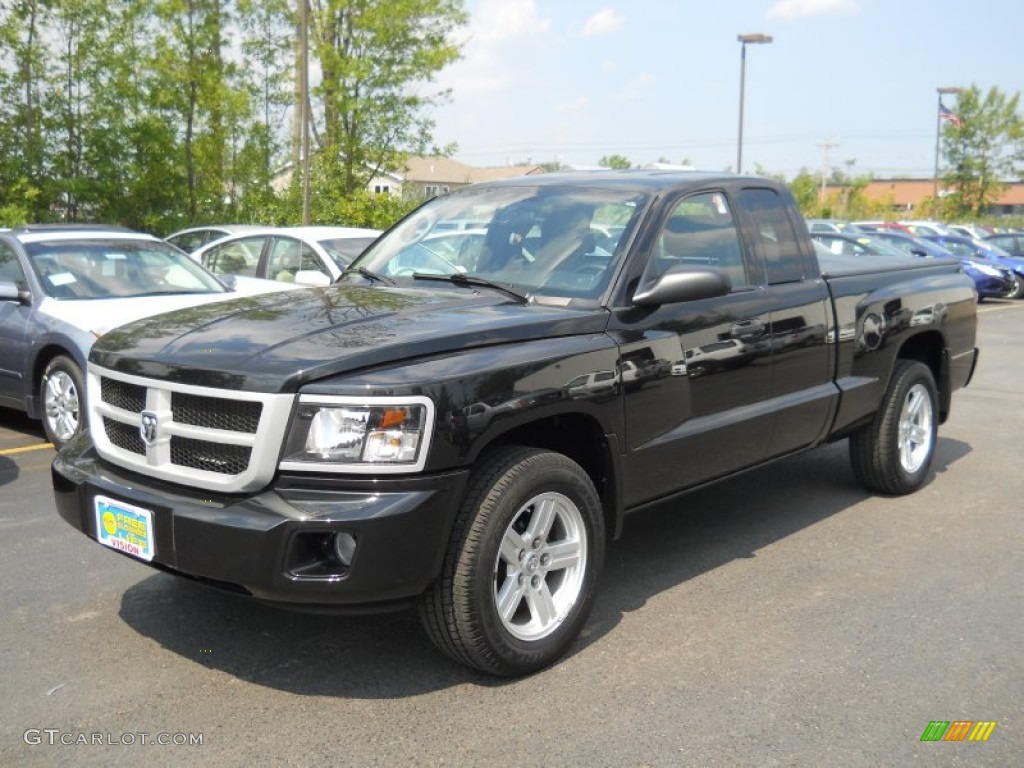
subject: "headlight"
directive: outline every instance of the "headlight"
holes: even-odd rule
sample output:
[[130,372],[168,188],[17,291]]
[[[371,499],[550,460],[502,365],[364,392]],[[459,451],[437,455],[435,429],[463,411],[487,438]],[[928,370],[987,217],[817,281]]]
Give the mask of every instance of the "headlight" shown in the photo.
[[1003,275],[1000,270],[985,264],[976,263],[972,266],[978,271],[985,275],[997,277],[1002,277]]
[[434,417],[433,401],[424,397],[351,397],[302,395],[291,423],[281,464],[281,469],[365,473],[377,472],[384,473],[414,472],[421,470],[425,464]]

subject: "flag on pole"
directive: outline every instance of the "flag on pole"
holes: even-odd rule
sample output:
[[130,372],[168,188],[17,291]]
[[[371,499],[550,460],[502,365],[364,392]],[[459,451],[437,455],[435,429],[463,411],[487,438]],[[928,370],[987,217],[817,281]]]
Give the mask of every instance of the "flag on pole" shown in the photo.
[[941,120],[945,120],[957,127],[961,127],[962,123],[959,117],[955,113],[944,106],[940,101],[939,108],[939,117]]

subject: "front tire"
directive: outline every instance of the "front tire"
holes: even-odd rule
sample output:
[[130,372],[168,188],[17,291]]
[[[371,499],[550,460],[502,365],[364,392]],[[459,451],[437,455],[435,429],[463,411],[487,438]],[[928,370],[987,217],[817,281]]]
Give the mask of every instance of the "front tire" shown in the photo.
[[84,380],[81,369],[73,359],[64,355],[58,355],[51,360],[44,371],[40,386],[40,401],[42,409],[42,423],[47,439],[59,450],[84,429],[86,421]]
[[852,435],[849,440],[850,459],[855,476],[864,486],[873,491],[897,495],[907,494],[917,490],[924,482],[930,469],[937,441],[938,407],[937,389],[931,370],[919,361],[898,360],[879,409],[871,423]]
[[605,541],[602,507],[591,479],[578,464],[561,454],[524,447],[505,447],[485,458],[474,472],[453,529],[441,576],[424,595],[420,612],[423,625],[437,648],[458,662],[491,674],[510,677],[528,674],[549,665],[563,654],[579,633],[591,610],[604,557]]

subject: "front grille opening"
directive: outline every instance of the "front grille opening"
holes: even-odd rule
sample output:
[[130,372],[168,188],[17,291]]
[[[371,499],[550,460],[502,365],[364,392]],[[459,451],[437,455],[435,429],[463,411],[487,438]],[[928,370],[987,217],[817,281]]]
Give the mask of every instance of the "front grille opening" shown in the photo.
[[146,405],[146,387],[127,383],[101,376],[101,398],[104,403],[126,410],[138,413],[144,410]]
[[140,434],[138,427],[107,418],[103,418],[103,425],[108,440],[118,448],[141,455],[145,455],[146,448]]
[[241,401],[173,392],[171,406],[175,422],[201,427],[253,434],[257,432],[262,411],[262,403],[254,401]]
[[251,448],[246,446],[238,446],[173,436],[170,443],[171,463],[178,466],[229,475],[239,475],[247,469],[251,454]]

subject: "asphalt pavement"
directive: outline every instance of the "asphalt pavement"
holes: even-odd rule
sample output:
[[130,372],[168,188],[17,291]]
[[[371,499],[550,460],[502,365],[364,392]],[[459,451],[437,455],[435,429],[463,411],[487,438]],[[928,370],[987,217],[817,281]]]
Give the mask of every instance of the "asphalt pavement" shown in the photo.
[[[1024,302],[987,302],[980,307],[981,364],[970,387],[955,394],[952,418],[941,429],[933,476],[923,490],[906,498],[873,497],[859,488],[849,468],[845,442],[785,460],[628,518],[624,537],[612,546],[594,613],[568,658],[544,672],[516,681],[495,680],[454,665],[434,650],[411,613],[350,618],[283,612],[165,575],[91,542],[56,516],[48,473],[53,454],[36,425],[12,411],[0,410],[0,765],[383,766],[1012,766],[1024,756],[1024,522],[1021,515],[1020,449],[1024,425]],[[986,741],[921,741],[931,722],[996,722]]]

